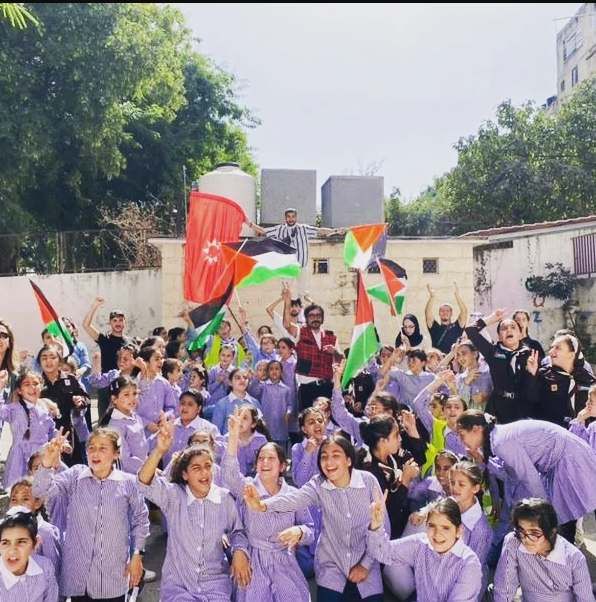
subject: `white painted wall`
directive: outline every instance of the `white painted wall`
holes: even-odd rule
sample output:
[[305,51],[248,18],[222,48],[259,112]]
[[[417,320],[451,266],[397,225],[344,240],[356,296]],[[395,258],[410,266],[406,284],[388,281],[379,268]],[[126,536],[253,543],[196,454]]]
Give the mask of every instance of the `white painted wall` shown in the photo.
[[[96,322],[102,331],[106,329],[110,308],[120,308],[126,313],[128,324],[127,333],[145,338],[161,319],[161,269],[115,272],[102,272],[71,274],[58,274],[46,276],[31,276],[32,280],[39,286],[59,315],[68,315],[78,324],[80,338],[91,351],[96,347],[82,329],[82,321],[95,297],[100,295],[106,299],[105,306],[98,311]],[[17,348],[37,352],[41,345],[40,335],[43,328],[38,307],[29,280],[29,276],[0,277],[0,318],[9,322],[15,334]]]

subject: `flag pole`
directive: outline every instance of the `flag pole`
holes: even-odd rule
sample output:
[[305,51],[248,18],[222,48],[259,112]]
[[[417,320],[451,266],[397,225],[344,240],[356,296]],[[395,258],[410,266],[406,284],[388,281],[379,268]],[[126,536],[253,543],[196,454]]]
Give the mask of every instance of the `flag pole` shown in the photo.
[[376,262],[379,268],[380,273],[386,286],[390,304],[391,313],[393,317],[398,317],[397,307],[395,306],[395,302],[392,296],[384,275],[382,270],[382,266],[380,262],[380,257],[376,257]]

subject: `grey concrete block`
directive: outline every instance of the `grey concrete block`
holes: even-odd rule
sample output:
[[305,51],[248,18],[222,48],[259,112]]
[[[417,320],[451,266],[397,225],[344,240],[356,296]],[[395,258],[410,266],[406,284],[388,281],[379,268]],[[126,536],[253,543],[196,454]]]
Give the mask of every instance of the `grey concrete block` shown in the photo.
[[330,176],[321,188],[322,215],[322,225],[326,227],[346,227],[370,223],[384,223],[384,179],[380,176]]
[[300,223],[314,224],[316,216],[316,170],[290,169],[261,169],[261,206],[260,223],[267,225],[278,224],[284,222],[284,210],[289,207],[295,207],[298,211],[298,219]]

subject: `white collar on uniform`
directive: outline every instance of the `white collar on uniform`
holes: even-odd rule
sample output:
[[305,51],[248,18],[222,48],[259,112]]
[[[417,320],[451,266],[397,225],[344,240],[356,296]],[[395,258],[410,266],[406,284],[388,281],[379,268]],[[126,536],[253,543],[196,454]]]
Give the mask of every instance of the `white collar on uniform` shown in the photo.
[[[105,480],[120,481],[124,481],[124,474],[120,471],[114,468],[113,468],[111,472]],[[86,478],[92,478],[97,480],[101,480],[94,475],[89,467],[85,467],[83,471],[82,471],[76,479],[79,480]]]
[[461,518],[463,523],[468,530],[472,531],[479,520],[481,519],[483,512],[478,499],[476,499],[474,505],[468,510],[461,514]]
[[183,425],[180,417],[176,418],[174,421],[174,425],[178,426],[182,426],[185,428],[192,428],[195,430],[199,430],[202,426],[202,422],[205,422],[204,421],[201,417],[197,415],[189,424],[185,426]]
[[134,415],[127,415],[115,408],[114,408],[112,413],[111,418],[116,419],[134,421],[136,421]]
[[[351,475],[350,482],[348,488],[364,488],[366,487],[360,470],[353,469]],[[321,487],[330,490],[339,489],[327,479],[322,482]]]
[[[255,487],[259,493],[261,497],[271,497],[271,496],[261,481],[258,475],[254,478],[253,483]],[[283,477],[281,479],[279,492],[274,495],[282,495],[288,493],[289,486]]]
[[43,574],[43,570],[34,559],[30,556],[26,571],[23,575],[17,576],[8,570],[1,558],[0,561],[0,575],[1,575],[5,586],[7,590],[11,589],[15,585],[25,576],[33,576]]
[[[567,565],[566,558],[566,547],[564,538],[558,534],[556,537],[555,545],[551,551],[547,556],[546,559],[552,562],[565,566]],[[527,554],[535,554],[529,550],[520,542],[520,550]]]
[[216,504],[220,504],[222,500],[221,488],[217,486],[212,482],[208,495],[203,498],[197,498],[192,492],[188,485],[184,486],[187,494],[187,506],[190,506],[194,502],[200,502],[204,500],[208,500]]

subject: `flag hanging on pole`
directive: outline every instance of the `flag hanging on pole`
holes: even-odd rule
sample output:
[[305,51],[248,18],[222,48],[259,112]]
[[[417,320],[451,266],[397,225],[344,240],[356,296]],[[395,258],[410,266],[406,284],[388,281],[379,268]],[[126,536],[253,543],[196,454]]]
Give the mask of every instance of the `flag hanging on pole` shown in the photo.
[[346,388],[352,378],[356,376],[359,371],[363,369],[378,350],[380,342],[374,323],[374,316],[372,303],[369,298],[364,283],[362,271],[359,271],[358,276],[357,299],[356,316],[350,349],[346,362],[342,379],[342,387]]
[[66,357],[72,353],[74,349],[74,342],[68,330],[39,287],[30,280],[30,283],[33,289],[36,300],[38,304],[42,321],[45,327],[49,333],[59,340],[64,350],[63,356]]
[[192,191],[190,195],[190,202],[185,249],[184,294],[185,299],[201,304],[220,297],[227,291],[228,279],[224,272],[233,269],[223,256],[222,242],[237,242],[246,216],[242,208],[233,200],[215,195]]
[[386,246],[386,224],[374,224],[358,226],[349,229],[346,235],[344,243],[344,259],[345,263],[349,268],[353,268],[365,271],[376,258],[384,255]]
[[405,298],[405,291],[407,287],[407,274],[404,268],[395,262],[385,258],[377,258],[377,263],[384,280],[384,283],[371,287],[367,289],[369,294],[386,304],[390,305],[392,315],[402,314]]
[[255,241],[246,241],[242,243],[226,243],[221,247],[227,262],[234,262],[235,270],[235,284],[237,288],[242,288],[263,283],[273,278],[294,279],[300,274],[301,267],[294,248],[278,240],[270,238],[266,238]]

